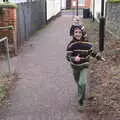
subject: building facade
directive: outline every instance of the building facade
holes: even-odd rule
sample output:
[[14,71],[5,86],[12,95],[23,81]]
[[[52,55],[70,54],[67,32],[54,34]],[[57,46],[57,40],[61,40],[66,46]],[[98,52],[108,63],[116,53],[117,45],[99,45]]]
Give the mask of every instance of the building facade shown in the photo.
[[[91,10],[93,16],[94,14],[94,18],[97,20],[99,20],[99,18],[101,14],[101,0],[91,0],[91,6],[90,8]],[[105,15],[106,4],[107,0],[104,0],[104,17]]]
[[61,0],[61,9],[66,9],[66,0]]
[[76,8],[77,6],[77,1],[78,1],[78,7],[81,8],[90,8],[91,6],[91,0],[76,0],[71,0],[71,8]]
[[48,20],[52,17],[58,14],[61,10],[61,0],[46,0],[47,6],[46,4],[47,8],[47,20]]

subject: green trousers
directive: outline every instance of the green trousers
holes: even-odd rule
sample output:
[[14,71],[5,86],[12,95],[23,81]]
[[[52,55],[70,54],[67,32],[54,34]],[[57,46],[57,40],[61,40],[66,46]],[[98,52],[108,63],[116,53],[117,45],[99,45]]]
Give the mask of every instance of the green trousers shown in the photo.
[[80,104],[83,105],[83,102],[85,98],[86,85],[87,79],[87,73],[88,69],[87,68],[83,68],[79,70],[77,70],[73,69],[73,72],[74,78],[77,84],[78,93],[79,101]]

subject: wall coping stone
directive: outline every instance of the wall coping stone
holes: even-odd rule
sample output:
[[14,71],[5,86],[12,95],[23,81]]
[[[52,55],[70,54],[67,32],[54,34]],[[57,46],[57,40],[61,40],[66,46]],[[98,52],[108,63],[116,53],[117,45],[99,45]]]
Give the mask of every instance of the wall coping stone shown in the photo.
[[10,2],[0,2],[0,7],[5,8],[17,8],[17,4]]

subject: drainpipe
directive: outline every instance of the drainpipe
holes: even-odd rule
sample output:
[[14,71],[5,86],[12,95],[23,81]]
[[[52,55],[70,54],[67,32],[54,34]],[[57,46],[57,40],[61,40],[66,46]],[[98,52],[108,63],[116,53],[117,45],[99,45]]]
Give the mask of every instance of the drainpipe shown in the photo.
[[47,0],[45,0],[45,21],[47,24]]

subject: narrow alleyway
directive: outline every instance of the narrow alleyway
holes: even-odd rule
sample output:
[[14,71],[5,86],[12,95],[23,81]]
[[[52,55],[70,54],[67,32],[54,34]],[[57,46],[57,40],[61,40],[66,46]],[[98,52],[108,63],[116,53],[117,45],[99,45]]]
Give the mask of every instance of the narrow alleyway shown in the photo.
[[65,51],[67,43],[70,41],[69,32],[69,28],[71,24],[72,16],[69,16],[66,15],[59,17],[47,25],[41,30],[36,33],[24,46],[24,47],[18,57],[13,58],[14,64],[15,64],[15,68],[16,70],[19,74],[20,79],[15,83],[15,87],[13,91],[12,91],[9,99],[9,103],[6,108],[2,110],[0,116],[0,120],[87,120],[85,117],[84,113],[79,113],[76,108],[77,108],[77,102],[76,85],[74,82],[71,69],[65,58]]

